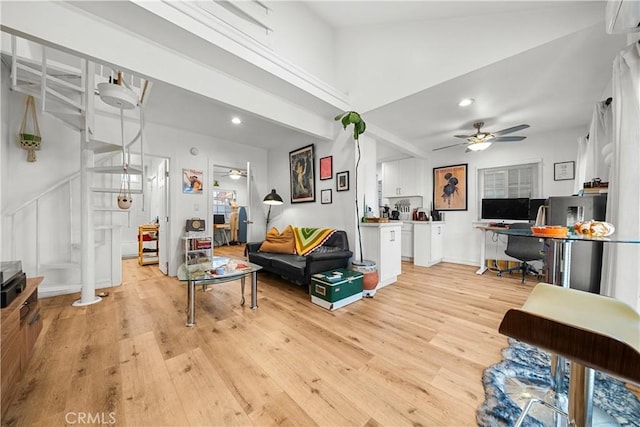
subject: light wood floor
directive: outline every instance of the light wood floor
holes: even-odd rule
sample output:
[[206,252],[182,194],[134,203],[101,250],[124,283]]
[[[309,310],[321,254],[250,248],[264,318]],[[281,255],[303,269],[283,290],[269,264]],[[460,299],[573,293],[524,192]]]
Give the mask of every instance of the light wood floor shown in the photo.
[[[505,310],[522,305],[535,282],[535,278],[522,287],[517,274],[500,278],[490,271],[478,277],[474,267],[443,263],[426,269],[405,262],[398,282],[379,291],[375,298],[362,300],[332,313],[312,304],[305,290],[266,273],[259,275],[258,310],[240,305],[239,281],[221,285],[208,292],[197,291],[196,327],[185,328],[186,288],[174,278],[162,276],[156,266],[139,267],[135,259],[123,261],[123,283],[99,304],[79,308],[70,306],[77,294],[42,300],[44,325],[25,374],[2,424],[25,426],[79,424],[80,416],[88,424],[140,426],[220,426],[224,425],[353,426],[475,426],[475,409],[485,399],[481,379],[484,368],[500,360],[500,349],[506,346],[506,338],[496,332]],[[216,248],[216,254],[242,254],[242,247]]]

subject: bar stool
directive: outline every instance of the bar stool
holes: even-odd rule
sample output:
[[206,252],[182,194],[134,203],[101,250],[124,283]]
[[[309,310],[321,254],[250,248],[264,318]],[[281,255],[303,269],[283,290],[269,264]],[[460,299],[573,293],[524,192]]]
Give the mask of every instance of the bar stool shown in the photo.
[[618,300],[600,295],[543,283],[538,283],[521,309],[511,309],[505,314],[498,332],[566,358],[571,364],[568,397],[568,414],[550,404],[535,399],[529,402],[516,423],[517,427],[523,422],[527,412],[534,403],[541,403],[568,417],[568,422],[579,427],[592,426],[594,370],[598,370],[627,381],[640,384],[640,314],[629,306]]

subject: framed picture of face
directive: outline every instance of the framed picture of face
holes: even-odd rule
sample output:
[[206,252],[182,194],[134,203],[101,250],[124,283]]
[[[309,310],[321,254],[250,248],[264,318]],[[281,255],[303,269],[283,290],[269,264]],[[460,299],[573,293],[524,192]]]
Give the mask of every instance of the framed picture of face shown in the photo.
[[291,196],[291,203],[315,202],[315,177],[314,164],[315,160],[314,153],[314,145],[312,144],[293,151],[289,153],[290,178]]
[[434,209],[440,211],[446,211],[467,210],[467,164],[456,165],[434,168],[433,171],[434,192],[433,197]]

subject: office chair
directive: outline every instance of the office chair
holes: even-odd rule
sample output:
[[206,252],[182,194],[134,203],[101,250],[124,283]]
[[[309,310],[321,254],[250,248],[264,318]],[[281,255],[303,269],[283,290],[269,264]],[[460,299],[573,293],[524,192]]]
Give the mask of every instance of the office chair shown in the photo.
[[[517,259],[522,262],[519,266],[499,271],[497,275],[500,278],[504,272],[522,271],[522,284],[524,284],[527,272],[531,272],[540,277],[539,272],[528,263],[530,262],[544,259],[543,250],[543,244],[539,239],[530,237],[509,235],[505,254]],[[509,225],[509,230],[522,229],[530,229],[531,225],[528,223],[514,223]]]

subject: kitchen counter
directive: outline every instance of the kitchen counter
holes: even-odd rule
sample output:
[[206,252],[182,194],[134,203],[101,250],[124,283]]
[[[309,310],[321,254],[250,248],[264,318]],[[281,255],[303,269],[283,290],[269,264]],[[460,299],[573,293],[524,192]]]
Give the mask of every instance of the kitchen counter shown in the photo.
[[426,267],[429,267],[442,261],[443,257],[443,243],[444,221],[415,221],[413,224],[414,239],[413,244],[414,265]]
[[444,221],[428,221],[408,220],[390,220],[389,223],[400,224],[404,223],[417,224],[444,224]]

